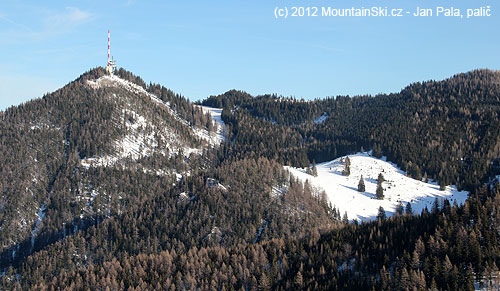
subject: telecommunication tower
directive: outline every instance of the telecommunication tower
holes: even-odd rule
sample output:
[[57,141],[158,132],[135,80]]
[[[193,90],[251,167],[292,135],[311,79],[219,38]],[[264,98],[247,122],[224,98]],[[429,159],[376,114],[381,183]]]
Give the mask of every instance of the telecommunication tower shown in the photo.
[[106,72],[110,75],[111,75],[115,72],[116,68],[116,61],[112,58],[111,60],[110,57],[110,30],[108,30],[108,56],[107,61]]

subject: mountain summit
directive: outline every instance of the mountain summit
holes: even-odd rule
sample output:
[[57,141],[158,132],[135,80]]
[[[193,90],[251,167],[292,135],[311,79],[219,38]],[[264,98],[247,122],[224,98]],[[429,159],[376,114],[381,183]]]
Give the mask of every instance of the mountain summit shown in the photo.
[[[312,226],[327,225],[333,223],[327,206],[302,188],[300,183],[290,182],[286,171],[276,163],[264,159],[254,160],[239,159],[224,161],[219,157],[226,145],[226,126],[221,117],[222,109],[193,104],[183,97],[159,85],[146,84],[138,77],[122,69],[117,70],[116,75],[106,75],[103,68],[95,68],[57,91],[4,112],[0,126],[0,140],[4,146],[0,156],[6,164],[0,171],[5,178],[0,186],[2,194],[0,220],[0,246],[2,267],[18,263],[28,256],[65,239],[82,233],[89,234],[104,223],[144,223],[143,228],[150,229],[151,215],[161,220],[172,219],[178,223],[163,222],[161,239],[166,243],[170,234],[184,237],[177,242],[193,246],[250,242],[281,235],[285,232],[296,234],[303,233]],[[290,189],[288,196],[278,198],[271,195],[272,188],[278,185]],[[290,210],[300,207],[304,213],[315,213],[306,217],[301,215],[292,217],[278,205],[286,205]],[[180,235],[178,225],[183,225],[185,231]],[[290,226],[282,227],[285,221],[289,221]]]

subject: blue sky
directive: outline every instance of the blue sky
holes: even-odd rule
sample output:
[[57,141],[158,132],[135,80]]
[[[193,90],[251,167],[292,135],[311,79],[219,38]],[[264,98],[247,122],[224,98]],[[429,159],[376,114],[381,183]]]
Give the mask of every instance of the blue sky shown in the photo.
[[[107,56],[107,29],[111,29],[111,52],[120,66],[142,77],[145,81],[159,83],[193,100],[197,100],[235,88],[254,94],[274,93],[308,99],[340,95],[372,94],[395,92],[412,82],[433,79],[442,79],[457,73],[479,68],[500,69],[500,5],[493,1],[385,0],[346,0],[330,1],[312,0],[306,1],[290,0],[136,1],[20,1],[2,0],[0,4],[0,110],[55,90],[63,86],[91,68],[105,65]],[[383,6],[413,10],[416,6],[431,7],[450,5],[463,9],[491,5],[492,17],[461,19],[439,17],[333,18],[322,17],[274,19],[274,7],[306,6],[364,7]]]

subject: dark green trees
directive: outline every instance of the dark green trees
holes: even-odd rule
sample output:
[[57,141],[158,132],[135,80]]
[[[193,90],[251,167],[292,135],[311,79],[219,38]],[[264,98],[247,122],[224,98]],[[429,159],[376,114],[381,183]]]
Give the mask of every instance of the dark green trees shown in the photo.
[[413,214],[412,206],[411,205],[409,201],[406,205],[405,212],[405,213],[409,215]]
[[396,208],[396,214],[400,215],[404,214],[404,209],[403,205],[401,201],[400,200]]
[[383,173],[380,173],[377,179],[376,197],[377,199],[382,200],[384,199],[384,190],[382,184],[385,180],[382,174]]
[[366,189],[365,186],[364,180],[362,175],[361,175],[358,185],[358,191],[361,192],[365,192]]
[[386,219],[386,214],[384,209],[381,205],[378,210],[377,219],[384,220]]
[[344,163],[344,168],[342,172],[342,175],[347,176],[349,176],[351,172],[350,169],[351,162],[349,158],[350,157],[346,157]]

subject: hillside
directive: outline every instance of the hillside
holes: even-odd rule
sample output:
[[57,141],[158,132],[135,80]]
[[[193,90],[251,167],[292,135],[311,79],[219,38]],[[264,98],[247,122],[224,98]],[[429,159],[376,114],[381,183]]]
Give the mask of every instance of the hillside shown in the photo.
[[[384,159],[378,159],[366,153],[350,155],[316,165],[318,175],[314,176],[307,173],[305,169],[285,167],[294,176],[305,182],[307,180],[312,186],[325,191],[329,201],[339,210],[341,214],[347,213],[349,219],[362,221],[376,219],[379,207],[383,207],[388,217],[395,214],[398,206],[406,207],[409,202],[414,213],[421,214],[424,208],[432,209],[436,197],[441,201],[445,199],[449,200],[451,204],[463,205],[467,197],[467,191],[457,191],[456,186],[448,186],[445,190],[441,191],[436,183],[420,181],[408,177],[406,173],[393,164],[388,162]],[[380,200],[376,199],[377,178],[381,173],[386,181],[382,183],[384,191],[384,199]],[[343,172],[346,158],[350,159],[350,175],[344,177]],[[367,190],[358,192],[358,184],[362,176]]]
[[[121,78],[103,76],[103,69],[98,69],[85,74],[77,80],[55,92],[17,107],[10,108],[4,113],[0,131],[2,140],[2,160],[5,166],[1,170],[4,181],[1,186],[3,210],[0,214],[0,220],[3,226],[0,230],[1,251],[12,248],[2,256],[14,258],[29,249],[34,250],[40,235],[43,244],[52,237],[66,235],[65,225],[75,229],[86,224],[86,220],[96,215],[93,203],[102,185],[101,181],[93,181],[92,173],[85,171],[91,166],[126,163],[130,169],[140,167],[148,171],[149,163],[142,161],[145,157],[195,151],[200,153],[202,142],[193,131],[207,131],[189,126],[188,122],[180,118],[160,100],[140,86]],[[82,80],[93,74],[101,75],[96,81]],[[122,197],[123,201],[127,201],[129,197]],[[166,163],[172,156],[167,156]]]
[[[147,84],[139,77],[120,68],[113,77],[104,74],[104,68],[94,68],[55,92],[0,113],[0,261],[2,290],[107,290],[373,290],[473,290],[474,284],[494,284],[500,262],[500,187],[495,177],[500,174],[500,72],[480,69],[439,81],[415,82],[398,93],[373,96],[345,96],[307,101],[273,95],[254,96],[235,89],[196,103],[158,84]],[[375,199],[379,182],[384,199]],[[365,190],[357,192],[362,174]],[[381,205],[387,215],[377,215]]]
[[[142,234],[143,244],[137,239],[132,248],[121,235],[110,237],[105,241],[123,245],[112,254],[150,251],[153,245],[159,249],[182,245],[190,247],[215,244],[247,243],[284,235],[296,236],[304,234],[309,228],[333,224],[328,208],[297,184],[289,184],[287,173],[275,163],[262,159],[216,161],[217,150],[225,140],[225,123],[220,119],[221,109],[196,106],[183,97],[159,85],[147,85],[139,78],[121,69],[115,76],[105,76],[102,67],[86,73],[76,80],[55,92],[4,112],[0,128],[2,167],[0,171],[3,178],[0,184],[2,204],[0,219],[1,266],[5,268],[22,263],[31,254],[51,248],[60,241],[72,241],[77,233],[95,241],[94,233],[104,224],[123,229],[139,227],[150,232],[154,221],[166,221],[156,233]],[[280,209],[281,204],[293,209],[302,207],[313,215],[292,217]],[[277,199],[271,195],[272,186],[287,185],[289,196]],[[84,252],[90,258],[103,259],[97,252],[96,248]],[[250,175],[244,174],[249,167],[260,170]],[[227,175],[238,172],[242,173],[234,177]],[[211,239],[213,231],[219,239]],[[177,237],[175,242],[168,237]]]
[[296,167],[307,167],[312,161],[325,162],[351,153],[373,149],[374,156],[379,157],[383,155],[416,178],[426,175],[444,185],[456,184],[459,189],[471,190],[499,174],[500,140],[500,120],[497,113],[500,109],[500,71],[476,70],[458,75],[442,81],[428,81],[411,84],[398,93],[369,96],[340,96],[306,102],[275,95],[252,96],[244,92],[233,90],[217,96],[212,96],[203,101],[204,105],[225,108],[222,117],[228,128],[228,135],[233,141],[232,151],[236,155],[263,156],[281,161],[285,164]]
[[[221,135],[224,126],[219,120],[216,124],[215,132],[210,132],[206,129],[193,126],[187,121],[183,119],[170,107],[170,103],[161,100],[153,94],[148,92],[140,86],[115,76],[103,76],[93,81],[88,79],[87,84],[95,90],[104,89],[116,89],[122,92],[113,93],[112,101],[119,107],[113,117],[115,127],[119,128],[125,126],[126,134],[115,140],[111,155],[107,155],[96,157],[90,157],[81,161],[84,166],[106,166],[113,165],[124,159],[136,160],[153,155],[171,156],[181,153],[188,156],[192,153],[199,154],[203,151],[200,143],[204,142],[214,146],[219,146],[223,139]],[[216,112],[218,109],[213,109],[206,112]],[[194,111],[198,107],[193,107]]]

